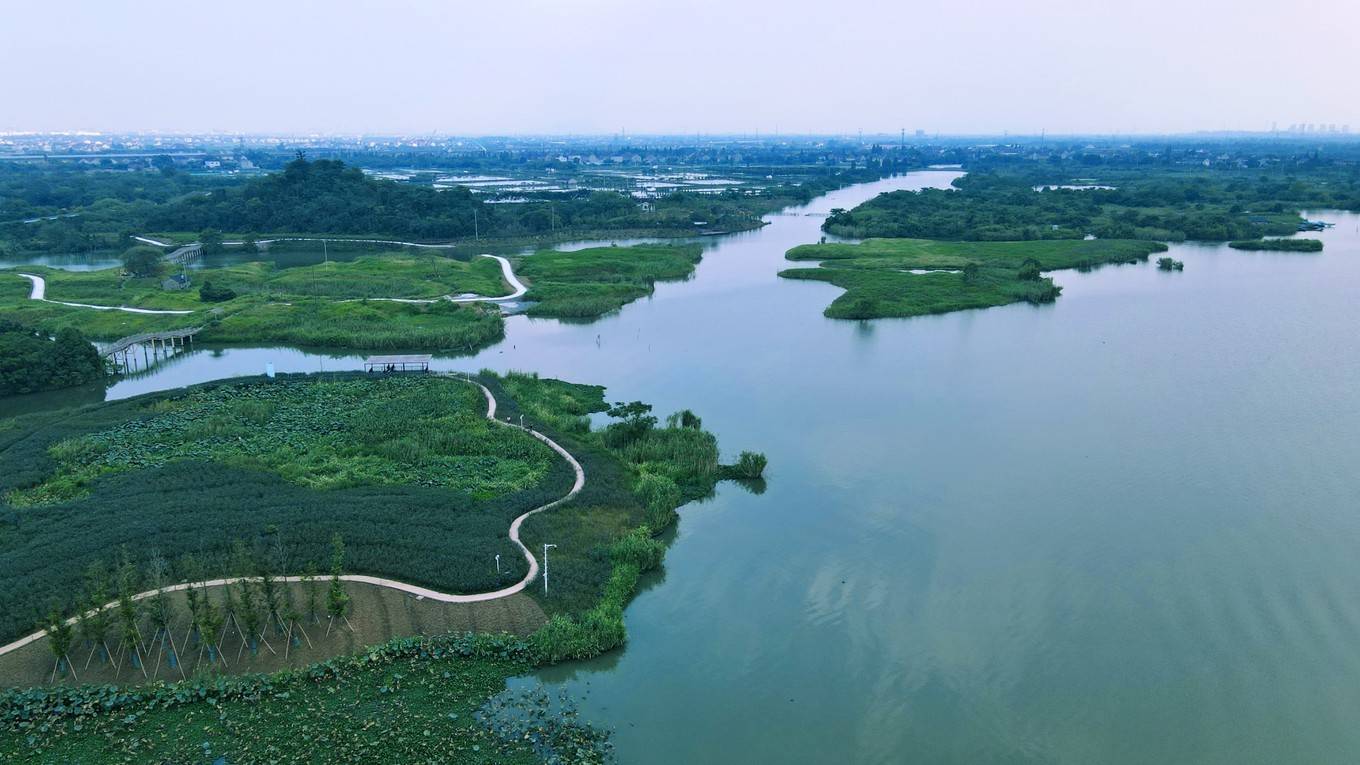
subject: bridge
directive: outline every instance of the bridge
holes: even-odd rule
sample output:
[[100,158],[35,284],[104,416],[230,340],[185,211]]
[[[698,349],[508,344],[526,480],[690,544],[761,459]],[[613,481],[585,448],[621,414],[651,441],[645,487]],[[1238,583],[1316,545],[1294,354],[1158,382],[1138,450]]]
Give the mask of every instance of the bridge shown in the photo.
[[203,247],[201,243],[193,243],[178,248],[165,256],[164,260],[169,263],[181,265],[200,259],[202,256],[202,249]]
[[175,349],[191,345],[193,336],[201,331],[202,327],[187,328],[160,332],[142,333],[125,337],[118,340],[101,350],[101,354],[117,367],[124,371],[130,371],[136,363],[136,358],[133,354],[133,349],[140,346],[143,350],[142,359],[145,366],[149,366],[160,358],[167,358],[174,353]]

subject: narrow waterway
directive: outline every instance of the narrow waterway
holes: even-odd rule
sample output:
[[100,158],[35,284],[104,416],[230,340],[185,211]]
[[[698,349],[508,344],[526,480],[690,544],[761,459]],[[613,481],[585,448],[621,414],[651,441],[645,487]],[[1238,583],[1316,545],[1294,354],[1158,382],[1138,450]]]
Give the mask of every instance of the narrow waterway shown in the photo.
[[[828,284],[777,280],[785,249],[820,237],[821,215],[888,189],[946,185],[957,172],[929,170],[837,192],[776,216],[765,229],[715,240],[695,275],[592,325],[511,317],[505,343],[444,367],[518,369],[609,386],[610,400],[647,400],[663,413],[686,406],[698,412],[729,454],[752,448],[770,455],[768,491],[759,495],[725,484],[713,500],[686,507],[663,570],[627,610],[628,646],[605,657],[516,681],[567,685],[592,720],[614,727],[621,761],[631,763],[1023,762],[1134,763],[1354,762],[1360,759],[1360,554],[1360,395],[1360,215],[1310,211],[1308,217],[1336,222],[1321,254],[1236,252],[1220,246],[1174,245],[1184,273],[1163,273],[1150,264],[1056,274],[1065,291],[1056,303],[863,323],[826,320],[820,312],[838,291]],[[108,391],[114,398],[231,375],[357,367],[360,360],[281,349],[232,349],[190,354]]]

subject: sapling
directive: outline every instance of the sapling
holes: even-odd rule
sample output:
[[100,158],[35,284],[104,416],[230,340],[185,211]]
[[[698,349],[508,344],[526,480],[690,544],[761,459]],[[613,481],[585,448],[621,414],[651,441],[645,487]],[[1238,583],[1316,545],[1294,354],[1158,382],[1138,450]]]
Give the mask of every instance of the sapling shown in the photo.
[[332,539],[332,553],[330,582],[327,595],[327,612],[330,620],[328,623],[327,636],[336,618],[342,618],[353,632],[353,628],[346,615],[350,602],[350,598],[341,579],[344,554],[344,542],[337,532]]

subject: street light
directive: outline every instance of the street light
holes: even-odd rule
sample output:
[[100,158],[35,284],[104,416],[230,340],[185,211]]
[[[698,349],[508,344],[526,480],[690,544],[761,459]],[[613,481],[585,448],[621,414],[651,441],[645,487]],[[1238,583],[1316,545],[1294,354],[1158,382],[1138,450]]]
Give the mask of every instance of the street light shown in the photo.
[[556,544],[543,544],[543,572],[544,594],[547,595],[548,591],[548,552],[549,548],[554,548],[558,546]]
[[496,554],[495,557],[496,569],[498,576],[501,575],[501,571],[499,563],[500,561],[500,554]]

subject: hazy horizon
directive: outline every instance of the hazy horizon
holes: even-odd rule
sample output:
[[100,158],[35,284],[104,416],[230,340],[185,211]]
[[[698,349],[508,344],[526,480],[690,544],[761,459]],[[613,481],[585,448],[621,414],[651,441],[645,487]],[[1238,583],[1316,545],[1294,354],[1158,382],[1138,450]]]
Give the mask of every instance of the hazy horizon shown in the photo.
[[1163,0],[1111,7],[1061,0],[1014,4],[986,0],[963,7],[893,6],[857,0],[834,4],[700,1],[649,6],[644,13],[617,0],[581,0],[568,5],[537,0],[452,9],[431,0],[276,4],[247,0],[222,10],[151,0],[132,12],[101,3],[75,2],[57,24],[45,8],[21,5],[8,10],[13,34],[0,60],[13,75],[0,84],[0,131],[62,131],[360,135],[772,135],[896,135],[900,129],[943,135],[1158,135],[1202,132],[1287,130],[1295,122],[1360,128],[1360,109],[1347,79],[1360,62],[1348,32],[1360,21],[1360,6],[1323,0],[1285,5],[1215,0],[1190,5]]

